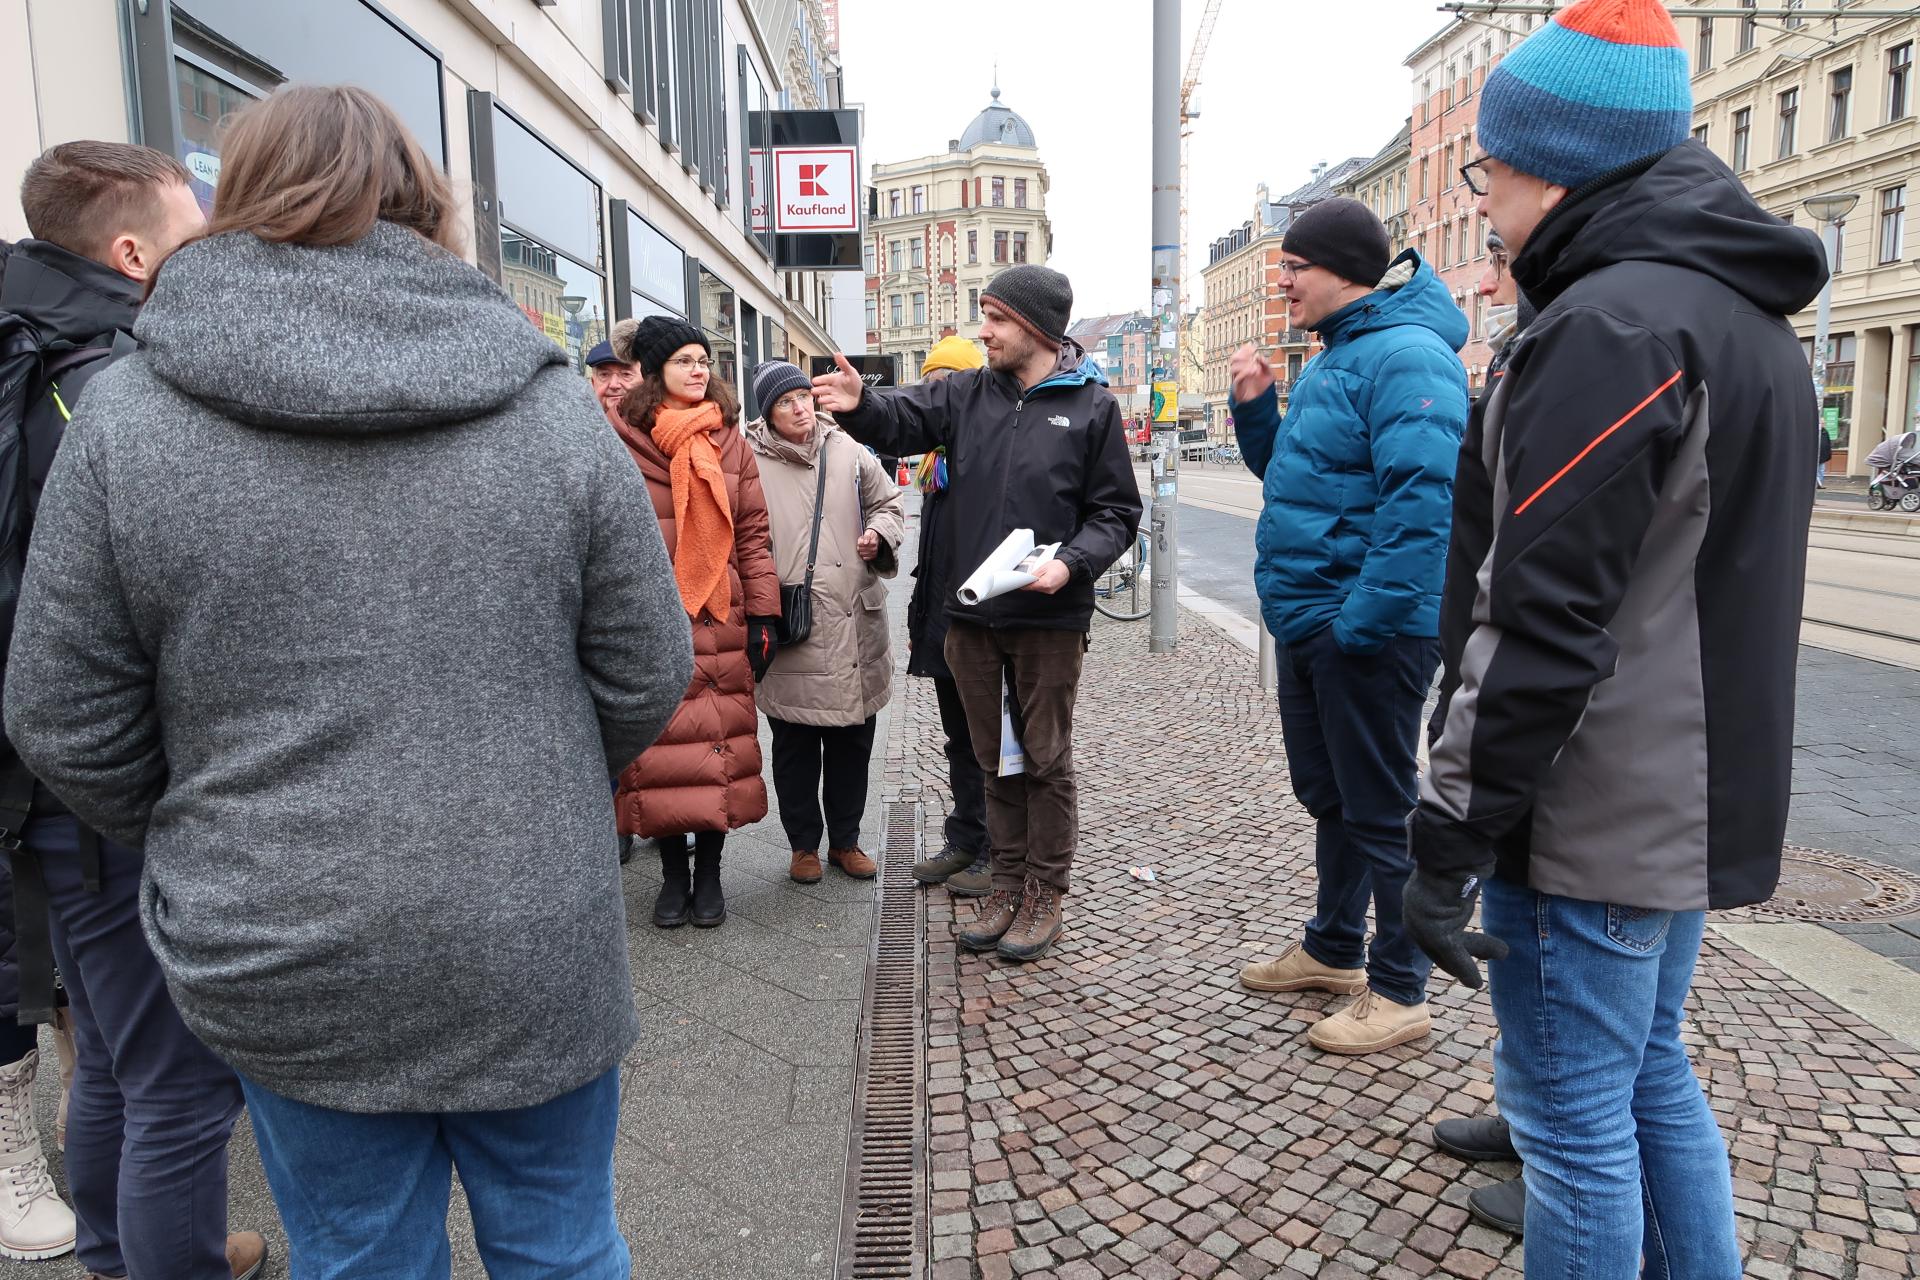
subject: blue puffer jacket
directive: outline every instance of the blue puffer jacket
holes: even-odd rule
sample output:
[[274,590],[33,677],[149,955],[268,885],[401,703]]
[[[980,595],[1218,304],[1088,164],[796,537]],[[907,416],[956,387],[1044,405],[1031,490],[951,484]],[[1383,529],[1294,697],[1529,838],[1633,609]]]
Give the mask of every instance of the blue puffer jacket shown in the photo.
[[1307,364],[1295,383],[1284,422],[1279,417],[1275,390],[1232,408],[1245,465],[1264,481],[1264,504],[1257,528],[1256,582],[1267,626],[1281,644],[1295,644],[1332,623],[1335,642],[1348,653],[1373,653],[1395,636],[1435,637],[1450,525],[1452,479],[1469,407],[1465,371],[1456,354],[1468,338],[1468,322],[1433,271],[1411,249],[1395,261],[1416,267],[1411,281],[1361,298],[1323,321],[1319,331],[1326,349]]

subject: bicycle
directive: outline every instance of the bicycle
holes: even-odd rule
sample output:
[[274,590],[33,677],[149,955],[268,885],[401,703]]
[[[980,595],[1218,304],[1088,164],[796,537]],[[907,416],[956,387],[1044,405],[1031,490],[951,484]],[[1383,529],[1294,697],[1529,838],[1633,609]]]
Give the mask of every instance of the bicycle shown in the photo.
[[1149,538],[1141,532],[1129,549],[1094,582],[1095,608],[1106,617],[1121,621],[1133,621],[1145,618],[1151,613]]

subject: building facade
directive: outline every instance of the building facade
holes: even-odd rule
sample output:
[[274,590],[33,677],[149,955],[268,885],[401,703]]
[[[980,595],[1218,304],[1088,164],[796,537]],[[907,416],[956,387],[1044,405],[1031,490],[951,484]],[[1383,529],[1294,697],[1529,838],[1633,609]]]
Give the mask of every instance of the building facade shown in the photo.
[[1202,269],[1203,303],[1199,321],[1201,382],[1198,415],[1219,434],[1231,427],[1229,361],[1232,352],[1249,341],[1267,353],[1273,367],[1283,407],[1293,381],[1317,346],[1313,333],[1288,327],[1287,304],[1279,283],[1280,248],[1293,218],[1311,206],[1339,193],[1342,186],[1371,165],[1373,157],[1353,157],[1335,166],[1317,165],[1311,181],[1274,201],[1265,183],[1256,188],[1255,217],[1210,244],[1207,265]]
[[1000,89],[994,87],[991,102],[941,154],[871,166],[873,210],[864,245],[868,351],[896,356],[902,381],[916,380],[927,351],[944,336],[979,337],[981,292],[997,272],[1017,263],[1045,264],[1050,254],[1052,233],[1045,207],[1049,178],[1028,122],[1000,102]]
[[1409,130],[1408,236],[1411,244],[1437,272],[1470,323],[1470,339],[1460,354],[1473,388],[1482,385],[1492,353],[1485,343],[1487,306],[1474,289],[1486,265],[1486,222],[1477,213],[1475,198],[1459,170],[1474,157],[1473,134],[1482,86],[1492,66],[1546,19],[1533,13],[1455,19],[1413,51],[1405,62],[1411,73],[1413,99]]
[[1379,218],[1387,230],[1391,252],[1395,257],[1409,247],[1411,224],[1408,190],[1411,149],[1411,122],[1410,118],[1393,139],[1363,167],[1339,184],[1338,194],[1359,201]]
[[[617,318],[667,312],[695,322],[710,336],[719,370],[753,406],[745,371],[768,356],[825,353],[824,290],[774,269],[772,236],[755,233],[749,211],[747,112],[773,106],[789,91],[790,51],[802,14],[771,30],[761,19],[772,6],[740,0],[580,0],[562,5],[477,5],[458,0],[317,0],[268,4],[247,0],[95,0],[20,0],[0,7],[0,113],[27,126],[0,135],[0,163],[10,195],[0,206],[0,236],[27,234],[14,192],[27,163],[48,145],[79,138],[144,142],[182,158],[205,205],[217,190],[222,119],[287,80],[359,84],[385,98],[464,193],[468,253],[576,363]],[[794,7],[818,13],[821,0]]]
[[[1915,82],[1915,49],[1920,40],[1920,15],[1897,18],[1688,18],[1680,22],[1694,68],[1695,134],[1733,168],[1763,206],[1786,221],[1825,231],[1804,203],[1810,197],[1840,193],[1857,197],[1852,209],[1827,232],[1833,276],[1824,419],[1835,438],[1834,470],[1861,474],[1866,454],[1887,435],[1915,429],[1920,423],[1920,256],[1908,232],[1908,207],[1920,194],[1920,89]],[[1816,308],[1810,307],[1793,320],[1812,361]]]

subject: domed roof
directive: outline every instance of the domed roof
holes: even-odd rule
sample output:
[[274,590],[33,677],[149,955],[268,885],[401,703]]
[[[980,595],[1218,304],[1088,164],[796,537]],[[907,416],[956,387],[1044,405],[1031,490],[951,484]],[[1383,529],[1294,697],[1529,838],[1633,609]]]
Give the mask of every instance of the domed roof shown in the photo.
[[992,91],[992,102],[970,123],[958,142],[958,149],[964,151],[984,143],[994,143],[1032,148],[1037,146],[1032,129],[1023,117],[1000,103],[1000,91],[996,84]]

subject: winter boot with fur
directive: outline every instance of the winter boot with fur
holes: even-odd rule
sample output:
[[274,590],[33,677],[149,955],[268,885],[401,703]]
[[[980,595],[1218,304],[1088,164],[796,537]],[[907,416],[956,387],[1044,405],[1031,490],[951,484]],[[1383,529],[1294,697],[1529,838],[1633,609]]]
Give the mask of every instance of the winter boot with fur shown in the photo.
[[69,1254],[75,1248],[76,1222],[73,1212],[58,1196],[42,1148],[32,1107],[32,1091],[39,1055],[36,1049],[17,1062],[0,1067],[0,1256],[20,1260],[40,1260]]

